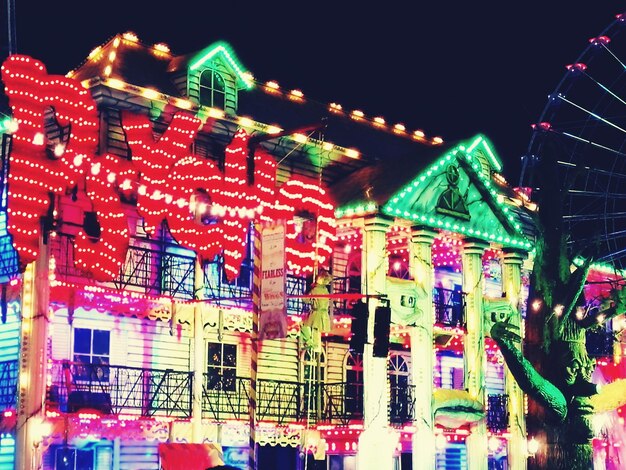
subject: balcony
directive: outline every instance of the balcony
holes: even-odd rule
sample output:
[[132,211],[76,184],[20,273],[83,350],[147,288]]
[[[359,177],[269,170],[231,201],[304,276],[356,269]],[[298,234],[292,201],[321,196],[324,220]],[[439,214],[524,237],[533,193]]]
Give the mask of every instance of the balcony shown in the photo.
[[489,394],[487,398],[487,414],[486,418],[487,428],[490,432],[495,433],[506,431],[509,425],[508,398],[509,398],[507,394]]
[[433,306],[435,317],[435,323],[441,326],[454,328],[458,327],[465,328],[465,293],[458,291],[437,287],[433,289]]
[[390,388],[389,417],[390,424],[396,424],[400,425],[409,423],[413,420],[415,403],[414,386],[396,386]]
[[[195,254],[172,241],[134,237],[128,249],[125,262],[116,278],[111,283],[112,288],[149,294],[170,296],[182,300],[192,300],[199,295],[203,298],[211,300],[216,305],[246,308],[251,309],[253,267],[249,259],[242,264],[240,274],[235,280],[228,282],[223,274],[223,264],[221,258],[207,263],[203,266],[203,286],[199,292],[195,290],[194,282],[196,273]],[[57,232],[55,236],[50,238],[50,250],[56,261],[56,275],[58,280],[82,284],[90,276],[74,265],[74,234]],[[304,294],[308,287],[306,278],[288,275],[286,281],[286,296],[296,296]],[[305,305],[302,298],[295,298],[287,300],[287,309],[289,313],[301,314]],[[0,260],[0,276],[4,262]],[[3,247],[0,242],[0,254]]]
[[[52,384],[48,389],[47,409],[70,413],[82,410],[110,414],[130,414],[144,417],[165,416],[179,418],[189,418],[191,414],[193,382],[193,373],[168,370],[145,369],[111,365],[76,363],[62,361],[53,363],[50,371]],[[262,421],[271,421],[281,424],[306,421],[313,423],[323,423],[345,425],[363,420],[363,383],[324,383],[311,385],[294,382],[261,379],[257,381],[257,420]],[[204,374],[202,405],[203,418],[214,420],[248,420],[248,410],[250,379],[241,377],[221,378]],[[414,402],[413,387],[399,386],[390,389],[389,415],[391,424],[403,424],[413,420]]]
[[12,361],[0,362],[0,411],[8,409],[15,409],[17,402],[18,369],[19,365],[17,360]]
[[122,366],[64,362],[53,362],[50,372],[51,382],[48,392],[48,408],[64,412],[75,412],[85,408],[104,414],[132,414],[146,417],[159,416],[168,416],[188,419],[191,415],[192,373],[169,370],[146,369]]

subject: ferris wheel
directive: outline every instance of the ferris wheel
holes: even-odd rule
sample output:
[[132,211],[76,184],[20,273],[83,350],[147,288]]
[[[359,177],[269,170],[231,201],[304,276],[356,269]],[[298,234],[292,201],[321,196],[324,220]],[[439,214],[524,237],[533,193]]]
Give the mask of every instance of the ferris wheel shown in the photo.
[[[523,158],[520,186],[545,194],[547,188],[558,189],[563,198],[562,205],[564,228],[569,235],[568,250],[570,255],[582,253],[593,244],[597,261],[619,270],[626,269],[626,13],[618,15],[601,33],[591,39],[574,63],[569,64],[555,90],[549,97],[538,122],[534,126],[527,153]],[[546,165],[541,164],[549,160],[554,163],[552,173],[546,175]]]

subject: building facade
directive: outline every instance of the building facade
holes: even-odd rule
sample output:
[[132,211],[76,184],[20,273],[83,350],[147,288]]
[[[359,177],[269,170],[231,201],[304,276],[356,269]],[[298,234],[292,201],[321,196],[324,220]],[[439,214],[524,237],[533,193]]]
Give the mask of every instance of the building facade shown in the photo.
[[[64,76],[49,75],[44,65],[27,56],[10,56],[1,71],[15,123],[3,132],[3,174],[0,245],[2,254],[1,397],[3,409],[0,468],[88,469],[157,469],[172,457],[213,450],[191,444],[219,444],[224,462],[243,468],[254,462],[258,468],[399,469],[525,469],[527,453],[523,395],[507,374],[496,345],[487,337],[491,323],[497,319],[523,323],[533,239],[525,211],[533,209],[523,194],[512,190],[500,174],[502,164],[487,137],[479,135],[452,144],[354,111],[310,101],[300,90],[284,90],[275,82],[256,82],[225,43],[216,43],[197,53],[175,57],[164,44],[147,45],[125,32],[93,50],[83,64]],[[279,227],[283,265],[270,274],[280,279],[285,314],[273,323],[260,306],[268,242],[261,243],[266,227]],[[316,299],[327,299],[330,324],[320,328],[321,345],[309,348],[300,333]],[[325,296],[311,295],[315,275],[324,270],[333,274]]]

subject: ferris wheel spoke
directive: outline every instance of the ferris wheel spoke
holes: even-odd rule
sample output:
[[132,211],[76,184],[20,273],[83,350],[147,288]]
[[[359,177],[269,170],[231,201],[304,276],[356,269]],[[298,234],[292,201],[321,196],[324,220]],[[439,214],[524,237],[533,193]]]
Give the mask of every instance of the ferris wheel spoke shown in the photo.
[[612,91],[610,88],[598,81],[586,72],[583,72],[585,76],[589,78],[592,81],[598,86],[605,91],[615,98],[617,100],[623,104],[626,105],[626,101]]
[[600,198],[604,199],[608,198],[613,199],[626,199],[626,193],[611,193],[599,191],[580,190],[574,189],[567,189],[567,193],[573,196],[588,196]]
[[611,240],[615,240],[619,239],[626,238],[626,229],[615,231],[599,235],[595,235],[584,238],[579,238],[575,240],[569,240],[567,245],[587,245],[594,242],[600,241],[605,242]]
[[587,221],[602,220],[607,217],[614,219],[626,218],[626,212],[610,212],[612,213],[596,214],[584,214],[564,215],[563,217],[564,221],[572,222],[582,222]]
[[[587,166],[580,166],[576,164],[571,162],[561,161],[557,161],[557,164],[567,168],[577,169],[581,169],[589,174],[605,176],[611,179],[626,179],[626,173],[621,173],[613,172],[608,170]],[[623,156],[626,156],[624,153]]]
[[626,130],[616,124],[589,110],[582,106],[575,103],[559,93],[558,98],[567,103],[573,106],[586,113],[590,116],[595,118],[616,129],[626,134]]
[[584,143],[591,145],[600,149],[608,151],[614,154],[619,156],[626,157],[626,153],[620,151],[593,141],[575,135],[567,132],[562,132],[554,131],[561,134]]
[[618,260],[620,260],[626,257],[626,248],[617,251],[606,254],[602,256],[598,257],[598,261],[603,262],[614,262]]
[[626,66],[613,52],[607,45],[608,42],[603,41],[599,43],[616,61],[622,68],[626,70]]

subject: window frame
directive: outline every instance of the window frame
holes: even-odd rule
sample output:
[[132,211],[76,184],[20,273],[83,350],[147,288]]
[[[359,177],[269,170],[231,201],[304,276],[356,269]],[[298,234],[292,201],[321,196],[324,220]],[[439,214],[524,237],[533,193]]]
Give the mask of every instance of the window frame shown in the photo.
[[[206,385],[208,390],[236,391],[237,387],[237,374],[238,352],[238,346],[234,343],[217,342],[207,341],[206,346],[206,372],[207,376]],[[226,356],[225,347],[234,348],[234,365],[225,365],[223,360]],[[220,361],[219,365],[211,363],[211,349],[214,345],[219,347]],[[228,372],[227,376],[224,372]]]
[[[71,352],[75,379],[79,381],[103,381],[108,382],[110,377],[111,341],[111,331],[105,329],[86,327],[74,327],[72,330],[72,343]],[[79,331],[89,331],[90,336],[89,345],[89,352],[76,351],[76,336]],[[96,353],[94,348],[95,334],[97,332],[104,333],[108,336],[107,353]],[[92,376],[96,366],[102,366],[102,376]],[[87,370],[79,364],[86,364],[91,366]],[[101,362],[95,362],[94,358],[99,358]],[[88,358],[87,362],[83,359]]]
[[[223,74],[214,68],[206,68],[198,75],[198,99],[200,104],[206,106],[213,107],[221,109],[225,109],[226,105],[226,98],[227,92],[226,81]],[[212,74],[210,75],[210,85],[203,84],[203,76],[208,73]],[[216,76],[220,79],[222,88],[216,87]],[[221,103],[218,103],[216,99],[219,95]],[[208,96],[208,103],[206,99]]]

